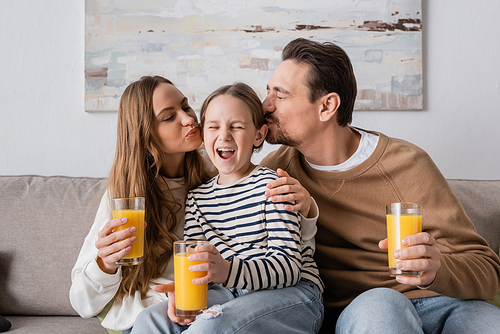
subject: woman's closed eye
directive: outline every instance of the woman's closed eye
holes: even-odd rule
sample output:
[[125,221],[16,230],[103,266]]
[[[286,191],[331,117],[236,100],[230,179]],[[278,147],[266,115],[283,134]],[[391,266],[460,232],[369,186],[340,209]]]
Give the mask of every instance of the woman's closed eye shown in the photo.
[[167,122],[173,120],[175,117],[175,115],[171,115],[163,117],[162,122]]

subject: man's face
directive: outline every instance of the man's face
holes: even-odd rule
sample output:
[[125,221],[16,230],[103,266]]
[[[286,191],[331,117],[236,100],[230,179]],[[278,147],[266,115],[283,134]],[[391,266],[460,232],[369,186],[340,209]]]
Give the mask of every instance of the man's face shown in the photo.
[[315,129],[315,125],[317,120],[317,115],[316,111],[320,109],[321,99],[312,104],[308,98],[309,89],[306,85],[306,79],[309,69],[309,65],[305,64],[300,64],[291,60],[285,60],[278,67],[269,81],[267,88],[267,96],[263,103],[263,110],[265,114],[268,126],[268,133],[266,139],[270,144],[282,144],[298,148],[310,135]]

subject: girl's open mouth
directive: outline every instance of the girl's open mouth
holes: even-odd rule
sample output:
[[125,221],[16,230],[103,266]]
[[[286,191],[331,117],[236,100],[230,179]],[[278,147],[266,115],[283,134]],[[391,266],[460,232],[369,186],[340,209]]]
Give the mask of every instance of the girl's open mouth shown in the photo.
[[230,148],[218,148],[216,150],[219,156],[223,159],[228,159],[232,157],[235,153],[235,150]]

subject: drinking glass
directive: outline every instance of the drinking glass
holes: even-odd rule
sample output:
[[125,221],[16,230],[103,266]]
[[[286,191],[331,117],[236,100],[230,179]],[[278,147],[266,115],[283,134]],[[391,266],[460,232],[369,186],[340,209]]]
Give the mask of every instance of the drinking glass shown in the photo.
[[197,272],[188,271],[190,266],[207,262],[204,261],[189,261],[188,256],[195,251],[195,247],[199,245],[208,244],[208,241],[174,241],[174,265],[175,287],[175,300],[176,308],[175,312],[177,317],[184,319],[193,319],[203,311],[207,306],[207,284],[193,284],[192,281],[195,278],[200,278],[206,276],[207,271]]
[[396,260],[393,255],[396,250],[406,248],[401,242],[404,237],[422,232],[422,206],[419,204],[407,202],[401,203],[393,203],[386,206],[388,248],[389,268],[389,272],[392,277],[399,275],[414,276],[420,276],[420,271],[412,271],[396,269],[396,262],[401,260]]
[[128,222],[125,224],[114,228],[115,232],[127,229],[133,227],[137,229],[134,234],[138,239],[131,245],[132,249],[125,257],[114,263],[126,266],[141,264],[143,262],[144,250],[144,228],[145,206],[145,199],[142,197],[132,197],[130,198],[113,198],[112,201],[113,219],[118,218],[128,218]]

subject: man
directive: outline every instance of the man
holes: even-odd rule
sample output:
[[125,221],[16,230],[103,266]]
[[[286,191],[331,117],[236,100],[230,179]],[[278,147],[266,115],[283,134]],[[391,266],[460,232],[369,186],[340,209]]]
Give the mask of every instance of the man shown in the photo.
[[[269,129],[267,139],[269,143],[287,145],[269,154],[261,164],[274,169],[281,168],[300,181],[316,201],[320,209],[315,256],[324,284],[325,321],[323,332],[333,333],[333,327],[339,333],[497,333],[500,327],[500,309],[484,301],[494,296],[499,289],[500,261],[484,240],[475,231],[473,225],[437,167],[423,150],[405,141],[388,137],[380,133],[350,127],[356,94],[356,81],[350,60],[341,48],[331,43],[319,43],[303,39],[296,39],[288,44],[283,51],[283,60],[268,83],[268,94],[263,103]],[[398,276],[394,279],[388,274],[385,205],[396,202],[414,202],[423,205],[423,232],[406,238],[402,242],[409,247],[395,253],[398,269],[421,271],[421,277]]]

